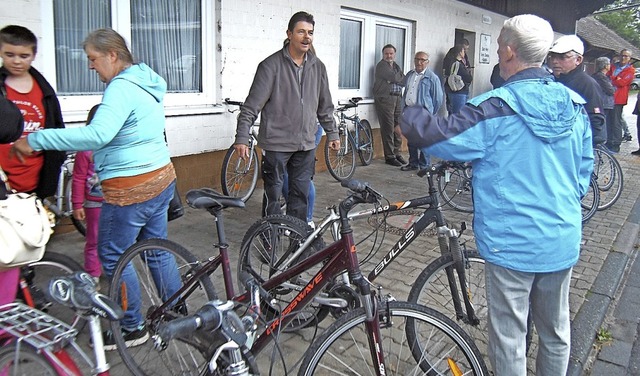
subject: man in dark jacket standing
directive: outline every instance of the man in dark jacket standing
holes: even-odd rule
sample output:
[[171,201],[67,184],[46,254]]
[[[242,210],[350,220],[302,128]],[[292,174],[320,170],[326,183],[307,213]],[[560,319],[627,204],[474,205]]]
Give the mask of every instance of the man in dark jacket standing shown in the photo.
[[567,35],[557,39],[552,46],[549,52],[548,59],[548,65],[557,81],[563,84],[583,97],[586,102],[584,106],[589,118],[591,126],[593,143],[594,145],[603,143],[607,141],[604,112],[602,98],[602,92],[597,82],[583,70],[582,64],[584,51],[584,46],[581,40],[575,35]]
[[263,215],[280,214],[281,210],[279,199],[282,195],[284,172],[288,172],[289,190],[286,213],[307,222],[308,195],[310,182],[315,170],[315,134],[317,130],[316,118],[325,130],[331,148],[337,150],[340,145],[333,115],[334,108],[329,88],[326,67],[311,50],[315,23],[312,15],[305,12],[297,12],[290,19],[287,32],[287,40],[283,49],[271,55],[260,63],[250,90],[238,117],[237,130],[234,147],[241,157],[248,158],[249,129],[261,112],[261,118],[258,142],[264,153],[262,160],[262,172],[265,190]]
[[392,44],[387,44],[382,48],[383,57],[381,61],[376,65],[374,87],[373,86],[374,103],[380,127],[380,132],[385,160],[386,163],[393,166],[401,166],[407,163],[405,159],[400,155],[400,148],[402,144],[402,140],[399,132],[396,132],[396,127],[399,126],[399,117],[401,113],[401,107],[402,83],[404,76],[402,69],[395,61],[396,48]]

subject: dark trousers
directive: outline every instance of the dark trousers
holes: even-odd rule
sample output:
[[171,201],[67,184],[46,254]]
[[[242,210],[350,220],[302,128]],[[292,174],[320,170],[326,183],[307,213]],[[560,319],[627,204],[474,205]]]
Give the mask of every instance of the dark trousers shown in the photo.
[[622,141],[623,132],[622,119],[622,114],[624,105],[615,104],[613,109],[611,113],[611,117],[612,121],[610,122],[607,121],[607,142],[606,146],[611,150],[615,151],[619,151],[620,146]]
[[380,132],[385,159],[394,159],[399,154],[402,143],[402,139],[394,130],[396,124],[399,124],[399,118],[401,114],[401,96],[383,96],[374,98],[374,103],[380,127]]
[[286,170],[288,177],[288,185],[287,214],[298,218],[307,223],[307,215],[309,188],[310,183],[314,173],[315,165],[315,149],[307,151],[285,152],[265,151],[262,161],[262,172],[265,194],[263,198],[263,215],[282,214],[281,211],[280,199],[283,194],[284,175]]

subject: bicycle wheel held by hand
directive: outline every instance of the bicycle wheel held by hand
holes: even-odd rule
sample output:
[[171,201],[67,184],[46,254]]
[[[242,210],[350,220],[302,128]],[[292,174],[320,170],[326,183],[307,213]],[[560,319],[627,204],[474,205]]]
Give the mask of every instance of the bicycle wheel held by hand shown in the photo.
[[258,155],[255,149],[252,147],[249,160],[241,159],[233,146],[228,150],[224,158],[221,173],[221,182],[223,193],[228,196],[239,198],[245,202],[251,197],[256,187],[259,172]]
[[331,149],[328,142],[325,142],[325,160],[327,168],[330,173],[336,180],[340,181],[350,179],[355,172],[356,164],[356,149],[346,131],[342,130],[340,132],[340,148],[336,150]]

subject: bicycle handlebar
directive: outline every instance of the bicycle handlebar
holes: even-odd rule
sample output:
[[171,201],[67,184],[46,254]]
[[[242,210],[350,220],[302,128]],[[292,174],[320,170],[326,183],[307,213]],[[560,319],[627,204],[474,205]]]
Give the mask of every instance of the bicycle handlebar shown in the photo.
[[240,108],[243,104],[243,102],[239,101],[233,101],[229,99],[231,98],[225,98],[224,101],[225,104],[232,105],[240,106]]
[[355,179],[349,179],[351,180],[342,181],[341,185],[346,188],[357,194],[357,197],[353,197],[356,195],[351,195],[350,197],[358,198],[360,202],[365,203],[376,203],[380,201],[384,196],[369,186],[369,183],[360,181]]
[[424,177],[428,173],[438,175],[442,175],[446,169],[451,168],[459,168],[463,166],[465,162],[451,161],[441,161],[417,172],[417,176]]

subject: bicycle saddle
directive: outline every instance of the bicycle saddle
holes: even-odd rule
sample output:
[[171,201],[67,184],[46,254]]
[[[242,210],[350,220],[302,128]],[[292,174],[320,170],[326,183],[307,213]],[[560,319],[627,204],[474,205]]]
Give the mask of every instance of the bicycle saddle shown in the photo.
[[186,200],[189,205],[190,206],[197,209],[206,209],[219,210],[228,207],[245,208],[245,203],[240,199],[226,196],[210,188],[203,188],[199,189],[193,189],[188,191],[186,195]]
[[102,317],[113,321],[121,319],[125,314],[119,305],[105,295],[101,294],[96,291],[96,284],[92,277],[86,272],[77,272],[71,275],[56,277],[50,280],[47,294],[50,298],[58,303],[73,309],[84,315],[96,314]]

